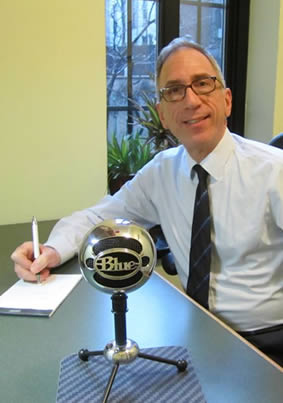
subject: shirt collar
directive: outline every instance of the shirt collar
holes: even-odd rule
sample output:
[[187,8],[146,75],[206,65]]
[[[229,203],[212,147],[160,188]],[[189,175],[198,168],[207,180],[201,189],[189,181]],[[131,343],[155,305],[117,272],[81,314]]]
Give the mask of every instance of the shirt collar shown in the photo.
[[[224,135],[213,151],[202,160],[200,164],[209,174],[212,177],[216,180],[220,180],[223,176],[224,172],[224,168],[229,158],[235,147],[232,136],[228,128],[226,128]],[[190,170],[191,178],[195,175],[192,172],[192,168],[196,163],[191,157],[187,152],[188,162]]]

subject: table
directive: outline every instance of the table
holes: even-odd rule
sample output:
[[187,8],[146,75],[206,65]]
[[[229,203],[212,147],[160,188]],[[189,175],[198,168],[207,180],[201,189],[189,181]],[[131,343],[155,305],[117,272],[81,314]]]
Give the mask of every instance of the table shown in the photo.
[[[212,317],[203,311],[157,275],[153,274],[147,283],[137,291],[128,294],[127,333],[129,338],[135,340],[141,348],[176,345],[187,347],[189,351],[206,399],[210,403],[268,403],[281,403],[283,394],[283,379],[282,372],[261,356]],[[113,319],[111,311],[111,300],[110,296],[94,289],[86,281],[82,280],[51,318],[0,316],[0,379],[1,401],[8,403],[55,403],[60,361],[67,355],[78,352],[82,347],[91,350],[104,348],[107,342],[114,338]],[[0,295],[17,280],[10,257],[12,252],[21,242],[31,239],[31,224],[0,226]],[[61,273],[78,273],[79,269],[77,259],[73,259],[55,270]],[[40,241],[45,240],[54,221],[40,223]]]

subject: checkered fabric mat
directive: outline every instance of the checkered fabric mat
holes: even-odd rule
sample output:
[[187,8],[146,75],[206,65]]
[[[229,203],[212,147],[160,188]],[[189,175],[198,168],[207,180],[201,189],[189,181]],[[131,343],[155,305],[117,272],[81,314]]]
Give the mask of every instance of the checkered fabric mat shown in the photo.
[[[120,365],[113,384],[108,400],[109,403],[156,403],[160,402],[165,403],[204,403],[206,402],[187,350],[185,348],[176,346],[164,347],[142,349],[141,352],[148,354],[175,360],[184,359],[188,361],[188,366],[185,372],[179,372],[175,366],[157,362],[137,357],[133,362]],[[86,362],[80,360],[77,354],[72,354],[61,361],[56,403],[101,403],[103,399],[104,393],[112,368],[112,363],[106,360],[104,356],[93,356]]]

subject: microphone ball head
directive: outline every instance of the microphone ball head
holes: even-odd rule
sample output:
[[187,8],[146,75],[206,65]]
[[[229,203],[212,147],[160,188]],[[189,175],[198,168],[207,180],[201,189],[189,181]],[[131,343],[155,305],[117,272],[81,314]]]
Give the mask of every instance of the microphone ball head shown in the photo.
[[108,293],[134,291],[143,285],[149,278],[156,264],[156,251],[155,244],[149,233],[142,227],[131,221],[124,219],[117,218],[114,219],[102,221],[89,231],[84,238],[79,253],[79,263],[81,271],[85,279],[93,286],[101,291]]

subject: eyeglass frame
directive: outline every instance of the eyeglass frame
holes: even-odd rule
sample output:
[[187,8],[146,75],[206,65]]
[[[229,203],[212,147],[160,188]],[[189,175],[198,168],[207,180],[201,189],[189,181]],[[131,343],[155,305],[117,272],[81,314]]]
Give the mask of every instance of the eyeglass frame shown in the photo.
[[[164,99],[167,102],[177,102],[181,101],[185,98],[188,87],[189,88],[198,96],[210,94],[211,92],[215,91],[216,87],[216,81],[218,81],[221,85],[223,88],[223,85],[221,81],[215,76],[203,76],[192,81],[191,84],[187,85],[180,84],[172,85],[172,87],[165,87],[160,89],[159,91],[160,99]],[[198,81],[202,80],[205,79],[212,79],[215,87],[207,92],[200,94],[195,91],[193,87],[193,84]],[[183,97],[177,100],[174,100],[168,101],[165,97],[163,93],[164,90],[167,90],[174,87],[179,87],[184,89],[184,93]]]

